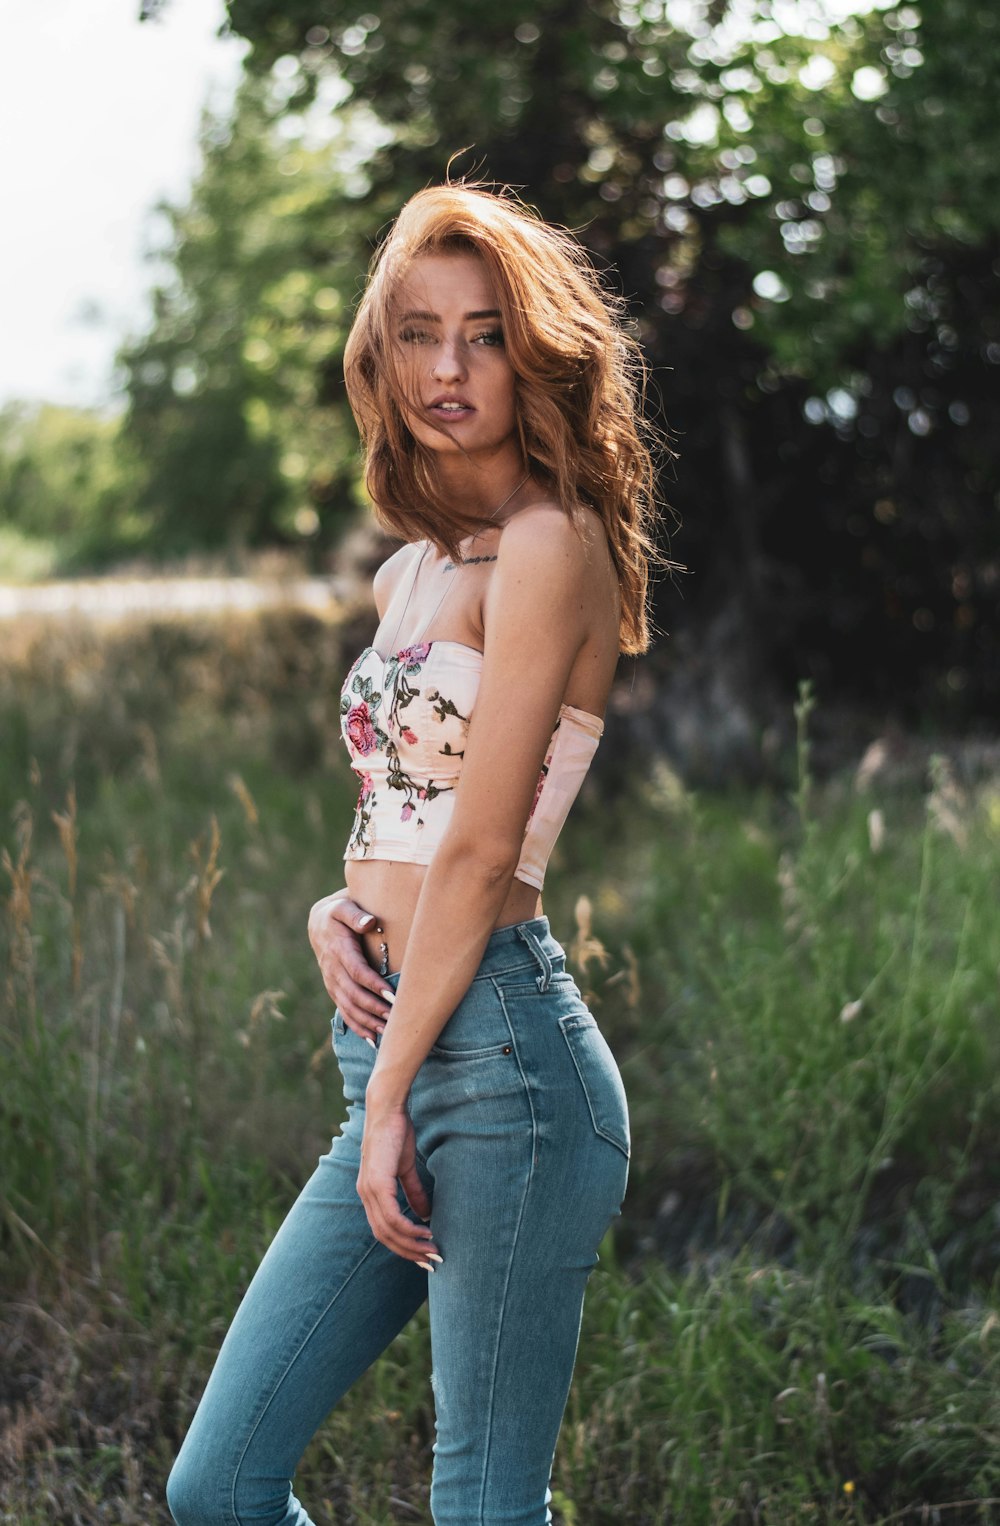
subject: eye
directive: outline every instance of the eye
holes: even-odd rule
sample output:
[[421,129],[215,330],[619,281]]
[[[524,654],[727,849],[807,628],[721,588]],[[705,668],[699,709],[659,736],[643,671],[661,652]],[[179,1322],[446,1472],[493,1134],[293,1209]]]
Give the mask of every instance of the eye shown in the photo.
[[426,330],[409,327],[402,330],[399,336],[401,342],[419,344],[432,342],[433,336]]
[[504,343],[503,331],[499,328],[494,328],[476,335],[473,342],[482,342],[488,347],[502,347]]

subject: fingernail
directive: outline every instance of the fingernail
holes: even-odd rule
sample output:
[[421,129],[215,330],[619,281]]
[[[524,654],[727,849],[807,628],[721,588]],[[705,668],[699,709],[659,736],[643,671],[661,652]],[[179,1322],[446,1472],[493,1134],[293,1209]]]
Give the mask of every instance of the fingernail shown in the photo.
[[391,988],[382,992],[383,997],[391,1004],[396,1000],[396,994]]
[[365,1042],[371,1046],[374,1050],[377,1047],[373,1039],[366,1035],[365,1038]]
[[426,1271],[429,1272],[433,1272],[437,1269],[428,1262],[422,1261],[417,1261],[416,1264]]
[[435,1253],[427,1252],[428,1259],[443,1265],[443,1258]]
[[359,918],[357,924],[359,928],[367,927],[366,926],[375,920],[373,914],[366,914]]

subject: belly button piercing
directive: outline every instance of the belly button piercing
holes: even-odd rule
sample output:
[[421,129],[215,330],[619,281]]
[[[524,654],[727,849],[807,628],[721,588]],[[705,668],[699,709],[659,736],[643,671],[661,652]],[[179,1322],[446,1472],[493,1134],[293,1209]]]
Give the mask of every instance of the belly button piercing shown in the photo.
[[[388,975],[389,971],[388,964],[388,950],[387,945],[384,941],[380,941],[379,945],[381,960],[379,971],[380,975],[384,977]],[[378,934],[382,934],[384,930],[379,924],[375,929]]]

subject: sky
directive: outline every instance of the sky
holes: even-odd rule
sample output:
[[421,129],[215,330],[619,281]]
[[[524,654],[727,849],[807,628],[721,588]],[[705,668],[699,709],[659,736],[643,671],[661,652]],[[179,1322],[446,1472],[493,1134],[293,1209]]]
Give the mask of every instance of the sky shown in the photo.
[[140,0],[45,0],[43,5],[0,0],[0,159],[5,235],[0,243],[0,406],[16,398],[113,409],[118,406],[112,384],[114,350],[124,337],[145,329],[154,270],[141,256],[151,228],[151,210],[158,199],[183,200],[198,166],[197,134],[203,104],[226,106],[233,96],[246,43],[215,36],[224,16],[223,0],[168,0],[159,20],[139,23]]

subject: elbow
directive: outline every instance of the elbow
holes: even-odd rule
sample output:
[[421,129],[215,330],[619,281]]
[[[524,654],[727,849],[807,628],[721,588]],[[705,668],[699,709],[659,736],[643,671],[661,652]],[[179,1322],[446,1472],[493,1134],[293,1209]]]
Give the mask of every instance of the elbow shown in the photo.
[[449,877],[452,873],[461,875],[464,884],[481,886],[484,891],[507,891],[513,878],[520,856],[520,845],[481,837],[456,836],[439,844],[437,856],[442,858]]

